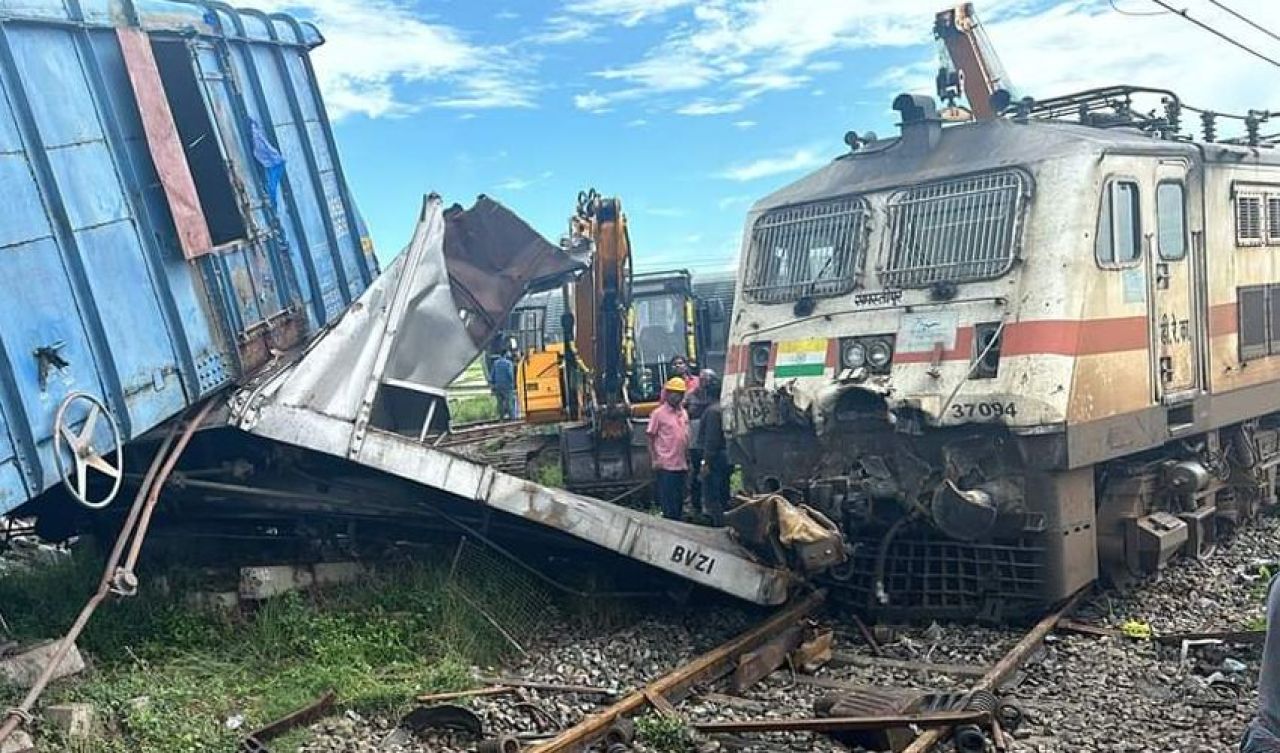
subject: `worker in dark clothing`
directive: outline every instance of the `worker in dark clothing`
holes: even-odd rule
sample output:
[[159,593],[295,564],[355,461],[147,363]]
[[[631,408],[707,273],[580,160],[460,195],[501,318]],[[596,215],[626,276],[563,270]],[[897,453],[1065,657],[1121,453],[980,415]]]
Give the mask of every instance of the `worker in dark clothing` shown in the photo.
[[[701,467],[703,458],[702,437],[700,429],[702,415],[712,402],[718,402],[719,396],[709,396],[700,386],[694,393],[686,394],[685,405],[689,418],[690,426],[689,468],[693,471],[689,474],[688,498],[694,506],[701,505],[702,495],[701,474],[697,471]],[[695,380],[695,385],[705,385],[708,379],[716,379],[716,373],[708,368],[698,374]]]
[[702,450],[701,467],[698,474],[703,477],[702,492],[702,508],[714,527],[724,526],[724,512],[730,498],[730,479],[732,468],[729,462],[723,428],[722,408],[720,403],[721,381],[712,374],[709,379],[703,380],[701,389],[705,391],[709,403],[703,412],[700,424],[700,443]]
[[507,351],[502,351],[493,363],[491,373],[491,387],[497,401],[499,416],[501,420],[508,420],[516,418],[515,378],[515,370],[514,363]]
[[1280,586],[1280,577],[1273,578],[1270,588],[1267,609],[1267,631],[1258,686],[1258,714],[1247,727],[1240,748],[1241,753],[1280,753]]

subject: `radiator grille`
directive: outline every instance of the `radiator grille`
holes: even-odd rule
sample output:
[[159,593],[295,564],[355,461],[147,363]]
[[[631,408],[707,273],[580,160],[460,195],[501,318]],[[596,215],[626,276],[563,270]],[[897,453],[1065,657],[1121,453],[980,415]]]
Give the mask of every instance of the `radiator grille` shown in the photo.
[[843,294],[853,289],[864,260],[867,243],[867,206],[860,197],[844,197],[838,199],[770,210],[756,222],[752,232],[752,261],[744,292],[752,300],[763,303],[777,303],[798,300],[803,297],[822,297]]
[[1010,170],[928,184],[896,192],[889,200],[890,248],[880,279],[886,286],[919,287],[942,281],[959,282],[997,277],[1008,271],[1014,259],[1020,232],[1020,218],[1029,182],[1022,172]]

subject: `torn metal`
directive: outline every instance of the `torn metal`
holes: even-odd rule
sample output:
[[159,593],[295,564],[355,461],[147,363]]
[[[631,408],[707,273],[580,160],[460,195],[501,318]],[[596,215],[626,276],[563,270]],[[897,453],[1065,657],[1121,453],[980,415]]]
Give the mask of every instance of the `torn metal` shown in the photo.
[[[508,311],[530,286],[543,284],[575,269],[575,260],[544,241],[501,205],[483,198],[472,210],[444,212],[439,197],[427,198],[409,247],[336,324],[314,341],[307,351],[232,397],[231,424],[252,434],[341,458],[549,527],[705,586],[763,605],[785,602],[793,576],[783,565],[762,561],[726,531],[671,521],[512,476],[427,443],[428,432],[448,424],[445,386],[475,358],[499,312]],[[505,273],[493,276],[493,289],[484,288],[482,270],[504,265]],[[469,259],[460,267],[451,266],[451,258]]]

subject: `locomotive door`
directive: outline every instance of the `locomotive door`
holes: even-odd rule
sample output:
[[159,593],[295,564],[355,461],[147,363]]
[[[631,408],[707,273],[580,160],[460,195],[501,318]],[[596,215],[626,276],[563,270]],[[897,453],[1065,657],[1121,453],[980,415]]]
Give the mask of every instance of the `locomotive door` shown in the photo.
[[1194,395],[1198,386],[1197,351],[1197,319],[1195,315],[1194,272],[1192,238],[1199,222],[1198,203],[1193,197],[1200,188],[1190,178],[1187,164],[1179,160],[1162,162],[1156,168],[1152,231],[1148,236],[1148,268],[1150,273],[1153,375],[1157,400],[1166,404],[1183,402]]

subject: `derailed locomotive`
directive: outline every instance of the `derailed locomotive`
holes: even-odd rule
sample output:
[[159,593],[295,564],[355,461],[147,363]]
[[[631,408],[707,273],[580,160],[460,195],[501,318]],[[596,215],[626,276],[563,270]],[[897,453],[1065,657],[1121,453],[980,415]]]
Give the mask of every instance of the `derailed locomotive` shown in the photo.
[[[901,95],[893,105],[903,118],[899,138],[851,142],[852,152],[756,203],[748,216],[726,370],[726,430],[749,491],[778,491],[837,520],[847,537],[851,558],[831,575],[834,585],[875,610],[994,618],[1043,607],[1106,575],[1119,579],[1154,572],[1179,553],[1207,557],[1221,533],[1276,502],[1276,469],[1280,459],[1280,179],[1280,157],[1268,148],[1176,138],[1176,99],[1169,97],[1171,118],[1126,122],[1126,105],[1109,117],[1096,113],[1098,103],[1129,102],[1127,89],[1022,107],[1016,116],[944,127],[929,97]],[[1077,123],[1053,116],[1081,112]]]

